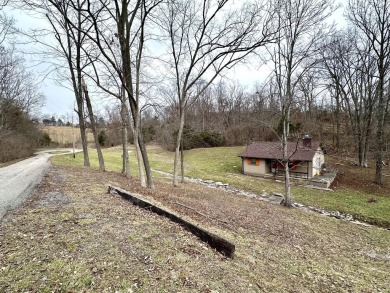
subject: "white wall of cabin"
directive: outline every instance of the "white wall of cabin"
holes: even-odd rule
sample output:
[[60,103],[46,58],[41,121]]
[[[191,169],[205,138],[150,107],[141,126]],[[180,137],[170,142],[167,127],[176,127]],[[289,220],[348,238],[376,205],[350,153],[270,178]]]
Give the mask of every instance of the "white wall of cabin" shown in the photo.
[[263,159],[256,159],[259,160],[259,165],[257,166],[248,164],[248,159],[251,160],[248,158],[243,158],[242,161],[243,166],[243,170],[244,174],[252,175],[255,176],[259,176],[264,175],[271,172],[269,166],[267,166],[266,161]]

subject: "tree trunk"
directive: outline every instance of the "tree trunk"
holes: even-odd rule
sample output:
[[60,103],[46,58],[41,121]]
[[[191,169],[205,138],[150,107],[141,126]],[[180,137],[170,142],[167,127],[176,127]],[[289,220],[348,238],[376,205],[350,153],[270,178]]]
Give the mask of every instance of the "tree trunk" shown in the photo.
[[181,143],[184,126],[185,119],[184,114],[184,107],[182,104],[180,107],[180,120],[178,133],[176,141],[175,155],[174,162],[173,182],[174,186],[176,187],[179,185],[178,180],[178,169],[179,161],[180,145]]
[[134,139],[134,146],[136,150],[136,154],[138,167],[140,182],[140,183],[142,187],[146,187],[146,181],[145,177],[144,168],[143,169],[144,164],[142,154],[140,147],[139,141],[138,128],[133,125],[133,123],[136,123],[134,117],[133,118],[133,122],[130,122],[130,126]]
[[338,150],[340,146],[340,130],[341,126],[340,117],[340,92],[339,85],[337,82],[336,87],[336,98],[335,96],[336,102],[336,109],[335,113],[336,127],[336,132],[335,141],[336,139],[335,146],[336,150]]
[[290,61],[288,61],[287,77],[286,84],[286,94],[284,102],[282,114],[283,124],[282,144],[283,152],[283,159],[285,174],[285,189],[284,206],[288,207],[292,207],[291,194],[290,180],[289,173],[289,165],[288,163],[290,158],[289,157],[288,142],[289,134],[290,118],[290,114],[291,104],[293,100],[292,93],[292,83],[291,79],[292,73],[292,65]]
[[363,155],[362,153],[363,158],[363,162],[362,167],[368,168],[368,152],[370,144],[369,143],[370,139],[371,127],[371,119],[372,121],[371,114],[371,110],[369,110],[370,112],[368,113],[370,113],[367,119],[366,118],[366,123],[364,131],[363,151]]
[[126,101],[124,95],[124,89],[122,92],[121,109],[122,131],[122,162],[123,164],[122,169],[122,173],[126,175],[127,178],[131,178],[128,150],[128,121],[129,123],[128,110],[126,105]]
[[359,167],[363,167],[364,166],[365,156],[364,152],[363,141],[362,142],[360,137],[360,141],[358,143],[358,163]]
[[[143,35],[144,33],[143,23],[141,26],[137,56],[135,74],[136,78],[134,83],[132,70],[133,62],[131,57],[130,38],[129,28],[131,27],[135,10],[129,13],[128,8],[129,2],[123,0],[121,1],[122,7],[121,13],[118,17],[117,22],[118,37],[120,45],[121,51],[122,70],[124,87],[128,93],[128,97],[131,113],[132,115],[130,124],[131,130],[133,134],[139,173],[140,181],[142,187],[146,187],[153,188],[153,183],[151,175],[151,171],[142,136],[140,122],[139,93],[139,82],[141,58],[144,39]],[[147,172],[147,176],[148,182],[146,182],[145,171]],[[143,4],[139,4],[139,7],[143,7]]]
[[147,154],[147,152],[143,138],[142,132],[140,130],[138,133],[138,141],[140,150],[142,157],[143,164],[146,174],[146,186],[151,189],[154,189],[154,184],[152,176],[150,164]]
[[182,137],[180,146],[181,150],[180,159],[181,157],[181,183],[184,183],[184,150],[183,141],[183,137]]
[[93,111],[87,87],[83,78],[83,90],[87,107],[89,117],[92,131],[94,139],[98,157],[99,165],[99,171],[104,172],[105,170],[104,158],[103,157],[100,144],[98,138],[96,122],[93,113]]
[[137,160],[139,173],[140,181],[142,187],[147,187],[144,169],[143,166],[143,161],[141,149],[139,144],[139,140],[138,131],[136,132],[134,132],[134,145],[136,149]]
[[291,193],[291,189],[289,171],[289,166],[288,161],[284,161],[285,179],[285,195],[283,205],[287,207],[292,207]]
[[288,139],[289,127],[289,114],[287,113],[283,122],[283,132],[282,139],[283,159],[283,163],[285,174],[285,193],[284,198],[283,205],[287,207],[292,207],[291,192],[290,180],[289,171],[289,157],[288,142],[287,137]]
[[382,173],[383,167],[382,163],[383,159],[383,139],[384,127],[385,109],[386,107],[384,97],[384,74],[382,73],[380,67],[380,73],[381,75],[379,81],[377,94],[379,95],[378,101],[377,120],[377,127],[376,138],[377,142],[376,153],[376,164],[375,183],[382,186]]
[[90,164],[88,150],[88,145],[86,133],[86,127],[84,118],[83,103],[82,98],[78,97],[77,102],[78,109],[76,112],[78,115],[80,133],[81,137],[81,141],[83,150],[84,166],[89,167],[90,167]]

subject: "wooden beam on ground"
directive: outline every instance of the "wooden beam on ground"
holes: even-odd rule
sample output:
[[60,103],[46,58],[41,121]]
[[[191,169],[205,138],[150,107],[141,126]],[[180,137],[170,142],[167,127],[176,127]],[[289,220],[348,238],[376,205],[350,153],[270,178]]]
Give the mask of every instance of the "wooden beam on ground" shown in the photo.
[[167,218],[174,222],[179,224],[192,233],[200,239],[205,242],[211,247],[215,249],[226,257],[233,258],[235,250],[235,245],[224,239],[214,234],[196,226],[172,213],[165,210],[145,200],[139,198],[120,188],[112,186],[108,186],[108,193],[114,191],[125,199],[142,208],[147,209],[151,211]]

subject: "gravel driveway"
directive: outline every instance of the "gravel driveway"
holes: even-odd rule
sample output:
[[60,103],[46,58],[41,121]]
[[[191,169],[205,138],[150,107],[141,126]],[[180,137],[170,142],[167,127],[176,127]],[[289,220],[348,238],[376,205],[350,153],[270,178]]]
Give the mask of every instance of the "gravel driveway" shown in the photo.
[[[19,205],[32,193],[34,189],[40,182],[42,178],[50,168],[50,163],[49,158],[54,154],[50,154],[50,152],[56,152],[57,156],[59,151],[45,151],[36,153],[36,156],[27,159],[6,167],[0,168],[0,221],[8,211],[14,209]],[[61,154],[69,153],[71,151],[65,151]]]

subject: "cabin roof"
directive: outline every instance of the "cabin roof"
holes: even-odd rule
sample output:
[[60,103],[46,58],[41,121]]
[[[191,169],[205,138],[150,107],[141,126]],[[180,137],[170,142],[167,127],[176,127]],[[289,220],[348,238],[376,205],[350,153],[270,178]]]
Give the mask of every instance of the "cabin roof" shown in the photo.
[[[247,146],[246,150],[239,155],[239,157],[246,158],[272,159],[276,159],[280,160],[283,159],[283,154],[281,142],[254,142]],[[288,142],[288,155],[290,160],[311,161],[317,151],[322,151],[318,142],[311,142],[311,147],[304,146],[301,140],[297,142]]]

